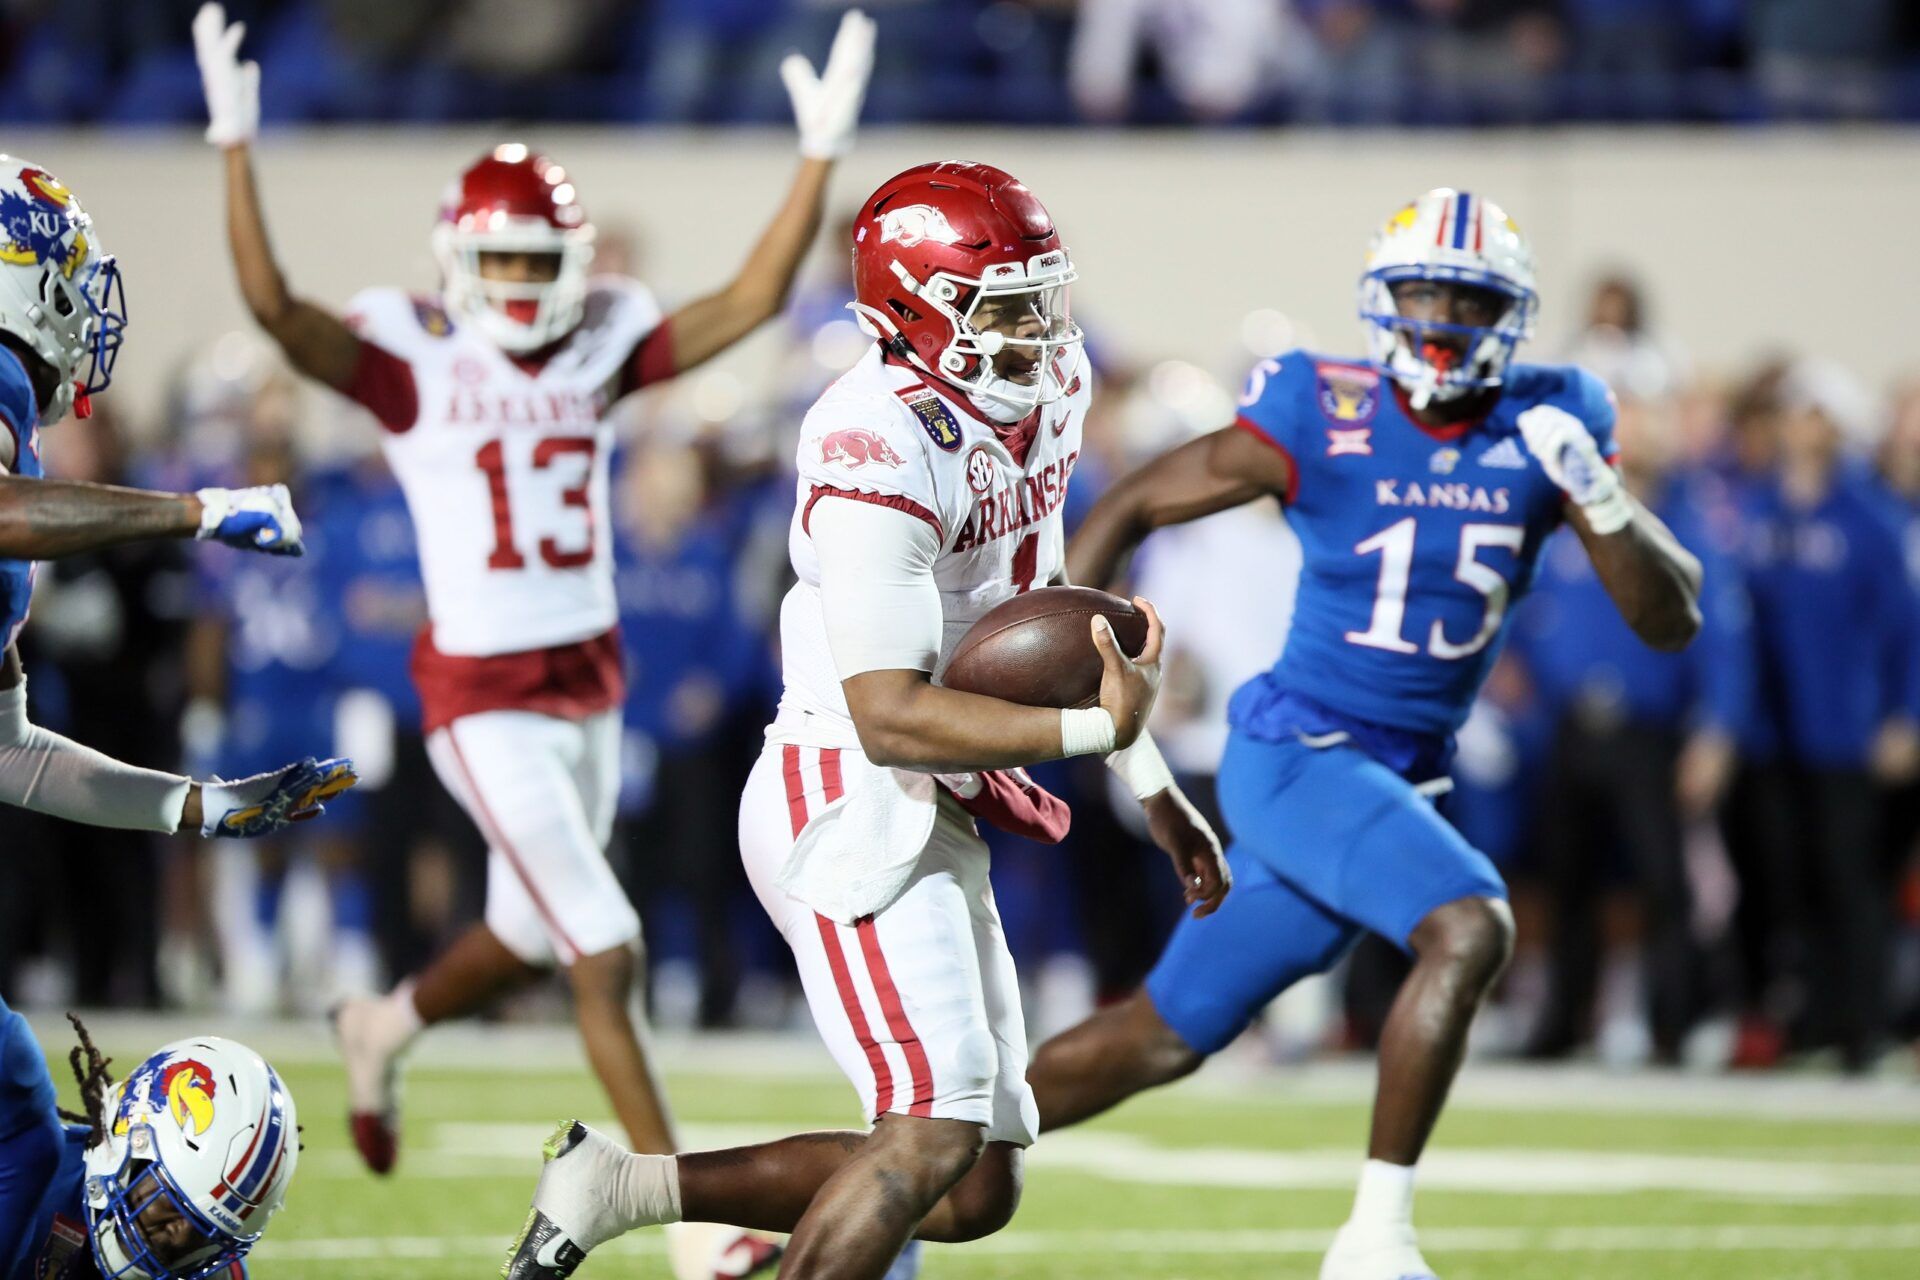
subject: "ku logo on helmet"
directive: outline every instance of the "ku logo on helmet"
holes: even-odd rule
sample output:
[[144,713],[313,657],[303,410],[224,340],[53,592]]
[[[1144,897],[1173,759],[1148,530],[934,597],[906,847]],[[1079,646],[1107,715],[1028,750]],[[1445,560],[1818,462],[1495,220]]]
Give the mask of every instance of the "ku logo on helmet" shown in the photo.
[[905,248],[911,248],[929,240],[948,245],[959,243],[960,237],[941,210],[931,205],[915,204],[888,210],[881,219],[880,236],[882,243],[896,243]]
[[32,266],[51,262],[58,263],[63,275],[70,277],[87,255],[87,241],[73,213],[71,192],[50,175],[29,165],[17,173],[29,196],[0,189],[0,261],[19,265]]
[[856,469],[869,463],[896,468],[904,465],[904,459],[882,438],[874,432],[855,428],[830,433],[822,442],[822,461],[828,463],[842,463],[850,469]]

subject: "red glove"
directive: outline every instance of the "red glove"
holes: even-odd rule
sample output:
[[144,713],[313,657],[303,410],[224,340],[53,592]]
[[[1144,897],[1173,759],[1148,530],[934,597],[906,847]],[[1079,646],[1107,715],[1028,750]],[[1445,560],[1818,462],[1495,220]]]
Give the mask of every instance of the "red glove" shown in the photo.
[[1069,805],[1034,782],[1024,769],[985,771],[940,782],[968,813],[1007,833],[1048,844],[1057,844],[1068,834],[1071,818]]

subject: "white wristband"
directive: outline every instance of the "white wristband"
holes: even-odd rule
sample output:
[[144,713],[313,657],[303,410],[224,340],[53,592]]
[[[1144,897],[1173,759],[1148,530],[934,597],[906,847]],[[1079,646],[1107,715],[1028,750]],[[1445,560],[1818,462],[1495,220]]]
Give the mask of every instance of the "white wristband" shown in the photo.
[[1634,505],[1628,494],[1624,485],[1617,484],[1604,496],[1583,505],[1581,509],[1589,526],[1596,534],[1607,535],[1618,532],[1631,523],[1634,517]]
[[1096,707],[1084,709],[1064,709],[1060,712],[1062,751],[1063,757],[1093,754],[1106,754],[1113,751],[1117,740],[1116,727],[1110,715],[1104,708]]
[[1144,801],[1174,786],[1174,779],[1166,762],[1149,734],[1143,731],[1133,745],[1108,756],[1106,764],[1127,787],[1136,800]]

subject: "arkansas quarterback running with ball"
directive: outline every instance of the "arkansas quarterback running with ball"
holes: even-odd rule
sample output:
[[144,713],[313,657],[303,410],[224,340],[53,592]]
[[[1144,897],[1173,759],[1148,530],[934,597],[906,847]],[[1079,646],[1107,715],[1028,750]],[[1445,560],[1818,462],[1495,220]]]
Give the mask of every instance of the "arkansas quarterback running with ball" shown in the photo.
[[1292,351],[1254,370],[1236,424],[1188,444],[1125,478],[1089,514],[1068,555],[1075,574],[1101,585],[1149,531],[1276,494],[1305,554],[1292,624],[1279,662],[1235,693],[1219,787],[1237,885],[1220,913],[1181,923],[1141,993],[1041,1045],[1029,1076],[1045,1130],[1071,1124],[1190,1071],[1237,1036],[1269,1001],[1302,977],[1330,969],[1364,930],[1408,950],[1415,961],[1382,1031],[1372,1132],[1352,1214],[1323,1261],[1321,1280],[1433,1280],[1411,1226],[1414,1170],[1460,1063],[1472,1017],[1510,954],[1513,926],[1499,872],[1437,812],[1431,798],[1447,790],[1453,739],[1500,648],[1512,602],[1530,586],[1542,543],[1562,522],[1572,525],[1623,617],[1649,645],[1682,648],[1698,629],[1699,564],[1623,486],[1611,463],[1614,405],[1597,377],[1573,366],[1511,364],[1516,345],[1531,333],[1536,300],[1531,252],[1518,229],[1490,200],[1441,188],[1404,207],[1375,237],[1361,282],[1361,309],[1373,342],[1370,362]]
[[1075,271],[1046,210],[1024,185],[989,165],[947,163],[913,168],[883,184],[854,222],[855,309],[877,342],[811,409],[801,429],[790,551],[798,579],[781,610],[785,694],[739,811],[743,860],[759,898],[793,950],[817,1027],[874,1121],[871,1133],[813,1133],[745,1149],[665,1158],[630,1154],[577,1121],[562,1126],[505,1273],[512,1280],[568,1276],[588,1250],[628,1229],[690,1217],[792,1232],[782,1276],[878,1278],[911,1237],[954,1242],[990,1234],[1012,1218],[1020,1193],[1023,1153],[1037,1131],[1017,981],[997,914],[975,817],[1046,840],[1064,833],[1064,807],[1026,779],[1019,766],[1070,755],[1107,752],[1136,789],[1199,914],[1212,910],[1227,889],[1218,848],[1140,732],[1153,698],[1162,631],[1148,604],[1149,638],[1136,661],[1124,656],[1101,618],[1092,629],[1105,668],[1098,707],[1058,712],[945,689],[931,680],[971,624],[998,603],[1062,576],[1062,509],[1091,388],[1066,296]]
[[0,153],[0,801],[80,823],[111,828],[230,837],[258,837],[321,813],[324,799],[354,784],[350,761],[306,759],[240,782],[202,781],[122,763],[29,722],[27,683],[14,641],[27,620],[38,562],[153,537],[198,537],[268,554],[301,555],[302,531],[285,486],[172,494],[43,479],[38,433],[68,416],[87,417],[91,398],[108,387],[127,323],[120,270],[73,193],[38,165]]
[[729,285],[666,316],[637,281],[589,275],[595,238],[573,183],[557,164],[520,146],[500,146],[453,183],[432,237],[444,288],[432,297],[374,288],[354,299],[345,320],[290,291],[270,249],[248,155],[258,122],[258,65],[237,61],[242,29],[207,4],[193,26],[211,121],[207,138],[225,151],[230,243],[247,306],[301,372],[362,403],[382,425],[385,454],[404,490],[417,531],[430,616],[413,661],[434,767],[490,844],[486,916],[447,953],[383,1000],[348,1003],[338,1015],[356,1144],[370,1167],[385,1173],[396,1157],[395,1071],[399,1056],[422,1026],[471,1012],[497,993],[558,963],[569,974],[585,1049],[631,1140],[644,1151],[671,1152],[675,1144],[628,1009],[636,978],[639,921],[604,856],[618,793],[622,678],[608,511],[609,407],[624,395],[713,358],[777,313],[817,229],[833,161],[850,147],[872,59],[873,23],[857,10],[845,15],[822,75],[795,53],[781,67],[799,121],[802,164],[780,210]]

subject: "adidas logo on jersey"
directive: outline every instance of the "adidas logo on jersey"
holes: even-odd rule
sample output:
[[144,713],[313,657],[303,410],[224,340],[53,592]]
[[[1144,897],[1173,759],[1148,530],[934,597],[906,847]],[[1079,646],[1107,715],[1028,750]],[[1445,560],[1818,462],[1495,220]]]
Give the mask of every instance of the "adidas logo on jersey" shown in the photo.
[[1524,470],[1529,464],[1515,437],[1508,436],[1500,440],[1483,452],[1477,460],[1480,465],[1495,468]]

